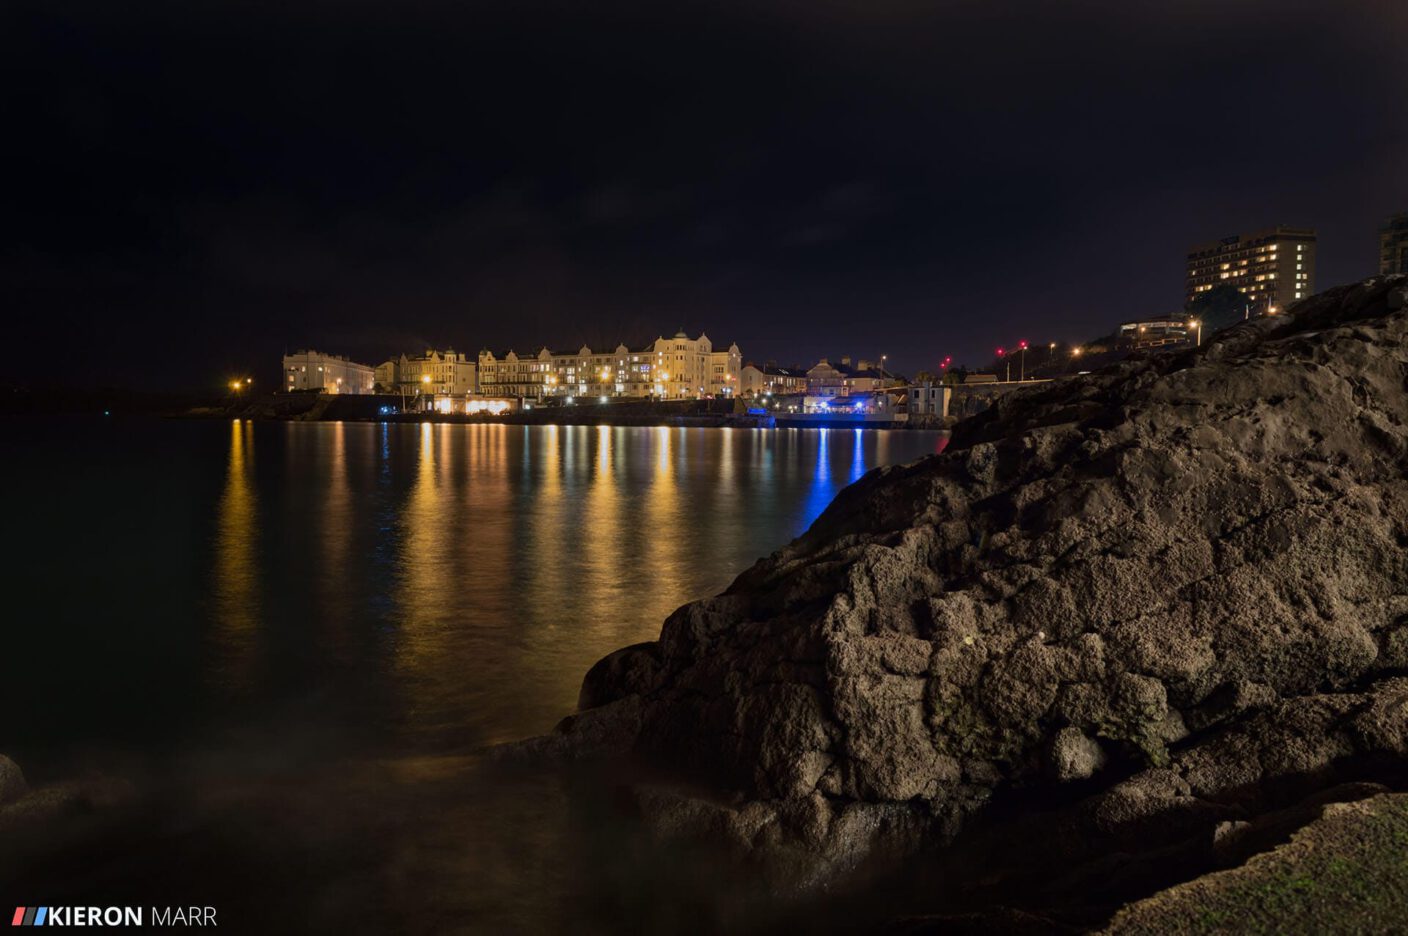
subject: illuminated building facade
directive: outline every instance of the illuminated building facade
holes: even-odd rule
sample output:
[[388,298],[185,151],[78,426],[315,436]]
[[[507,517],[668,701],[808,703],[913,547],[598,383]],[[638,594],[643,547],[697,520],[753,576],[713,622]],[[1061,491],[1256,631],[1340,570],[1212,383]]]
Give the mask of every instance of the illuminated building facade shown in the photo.
[[1380,275],[1399,274],[1408,274],[1408,212],[1393,215],[1380,231],[1380,246],[1379,271]]
[[679,399],[734,395],[741,379],[741,353],[736,344],[716,352],[706,334],[691,339],[683,331],[668,339],[662,337],[646,347],[632,349],[622,343],[609,350],[595,350],[585,345],[573,351],[554,351],[544,347],[535,354],[521,355],[511,350],[500,353],[481,351],[478,360],[480,387],[484,394],[538,400],[549,398],[625,397]]
[[344,357],[310,350],[302,350],[282,356],[282,367],[284,375],[283,387],[284,391],[317,391],[336,394],[371,394],[374,390],[374,370],[370,366],[353,362]]
[[1231,285],[1247,296],[1250,314],[1273,314],[1314,293],[1316,238],[1315,230],[1280,226],[1245,235],[1233,235],[1218,241],[1194,246],[1188,251],[1186,271],[1186,299],[1189,303],[1220,285]]
[[709,376],[708,393],[714,397],[729,397],[741,395],[741,376],[742,366],[740,349],[735,343],[725,350],[713,350],[709,352]]
[[404,354],[387,361],[375,369],[375,381],[384,392],[436,396],[460,396],[477,392],[478,386],[476,364],[465,354],[448,349],[443,351],[426,350],[422,356],[412,358]]

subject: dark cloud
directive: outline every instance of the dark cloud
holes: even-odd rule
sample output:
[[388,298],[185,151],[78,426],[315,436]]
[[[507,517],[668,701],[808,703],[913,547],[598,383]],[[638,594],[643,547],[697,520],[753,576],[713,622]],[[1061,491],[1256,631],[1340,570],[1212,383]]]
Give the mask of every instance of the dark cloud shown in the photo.
[[86,380],[220,382],[223,368],[268,370],[284,347],[314,345],[372,360],[429,342],[467,348],[632,340],[684,326],[741,343],[749,356],[804,362],[824,353],[888,354],[898,367],[915,370],[944,355],[976,360],[994,343],[1087,336],[1128,315],[1172,309],[1181,302],[1182,252],[1189,243],[1279,221],[1318,227],[1322,286],[1370,273],[1378,222],[1408,205],[1408,73],[1400,67],[1408,20],[1403,3],[1190,2],[1186,3],[577,3],[350,2],[89,4],[50,1],[7,3],[0,22],[10,204],[0,242],[0,285],[21,320],[18,340],[70,346]]

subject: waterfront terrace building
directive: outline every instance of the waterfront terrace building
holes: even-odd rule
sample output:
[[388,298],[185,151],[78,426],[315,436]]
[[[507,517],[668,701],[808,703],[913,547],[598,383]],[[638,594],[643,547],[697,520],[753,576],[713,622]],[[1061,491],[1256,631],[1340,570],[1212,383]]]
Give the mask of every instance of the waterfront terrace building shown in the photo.
[[796,369],[781,368],[770,362],[763,365],[749,363],[742,368],[741,375],[742,396],[751,397],[773,395],[805,394],[808,384],[806,372]]
[[285,354],[282,359],[282,367],[284,374],[283,391],[317,391],[335,394],[371,394],[374,389],[374,372],[372,367],[350,361],[345,357],[309,350],[301,350],[291,354]]
[[714,397],[731,397],[741,395],[741,374],[742,366],[740,350],[736,343],[723,350],[713,350],[709,352],[709,373],[708,394]]
[[478,385],[475,361],[471,361],[466,354],[456,352],[451,348],[443,351],[427,349],[422,356],[412,357],[403,354],[376,367],[376,383],[385,392],[391,393],[460,396],[477,392]]
[[480,388],[486,394],[535,400],[616,397],[687,399],[735,394],[740,381],[741,353],[736,344],[716,352],[706,334],[690,339],[682,330],[670,339],[662,337],[645,346],[633,349],[622,343],[611,349],[593,349],[586,344],[575,350],[552,350],[545,347],[534,354],[520,355],[512,350],[503,352],[481,351],[478,357]]
[[1251,314],[1274,314],[1314,292],[1316,233],[1311,229],[1278,226],[1246,235],[1232,235],[1217,241],[1194,246],[1188,251],[1186,271],[1186,299],[1189,303],[1220,285],[1231,285],[1246,295]]
[[1379,274],[1384,275],[1408,273],[1408,211],[1394,215],[1386,222],[1380,233]]

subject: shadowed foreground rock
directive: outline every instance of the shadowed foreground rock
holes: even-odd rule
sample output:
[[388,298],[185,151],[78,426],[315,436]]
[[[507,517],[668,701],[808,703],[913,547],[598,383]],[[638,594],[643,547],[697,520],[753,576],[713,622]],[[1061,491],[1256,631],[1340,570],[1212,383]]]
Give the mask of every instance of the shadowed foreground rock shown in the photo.
[[532,749],[567,756],[625,752],[694,786],[701,795],[651,793],[641,807],[656,827],[732,836],[741,848],[796,855],[813,879],[853,866],[879,844],[895,852],[950,841],[998,799],[1076,790],[1075,805],[1026,829],[1070,839],[1033,846],[1049,860],[1092,861],[1121,848],[1212,847],[1214,833],[1344,778],[1393,771],[1408,747],[1408,664],[1408,326],[1403,276],[1335,289],[1303,303],[1295,315],[1245,322],[1184,353],[1131,360],[1097,374],[1006,397],[986,413],[957,425],[946,452],[907,466],[878,469],[844,491],[803,536],[743,574],[722,595],[685,606],[668,618],[658,642],[627,648],[597,663],[584,681],[580,712]]
[[1385,933],[1401,931],[1408,916],[1408,797],[1396,793],[1352,803],[1338,803],[1325,807],[1323,814],[1296,833],[1290,842],[1251,859],[1242,867],[1205,876],[1134,904],[1118,913],[1106,931],[1113,934],[1196,934],[1234,926],[1240,933],[1326,932]]

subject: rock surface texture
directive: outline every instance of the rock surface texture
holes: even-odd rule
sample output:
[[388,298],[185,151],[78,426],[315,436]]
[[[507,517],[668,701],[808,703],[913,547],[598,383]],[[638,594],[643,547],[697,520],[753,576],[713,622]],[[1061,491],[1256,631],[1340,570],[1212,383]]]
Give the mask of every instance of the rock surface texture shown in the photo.
[[621,650],[594,666],[582,688],[581,710],[541,743],[559,752],[626,751],[706,792],[671,821],[722,824],[743,842],[793,842],[844,867],[880,840],[930,844],[950,840],[998,797],[1081,787],[1081,805],[1068,813],[1092,854],[1131,837],[1164,843],[1235,827],[1241,815],[1317,789],[1322,774],[1350,765],[1395,762],[1408,750],[1408,662],[1408,279],[1392,276],[1336,289],[1301,303],[1295,314],[1244,322],[1185,352],[1130,360],[1098,373],[1011,395],[956,428],[945,452],[910,465],[876,470],[845,490],[803,536],[742,574],[724,594],[684,606],[668,619],[658,641]]

